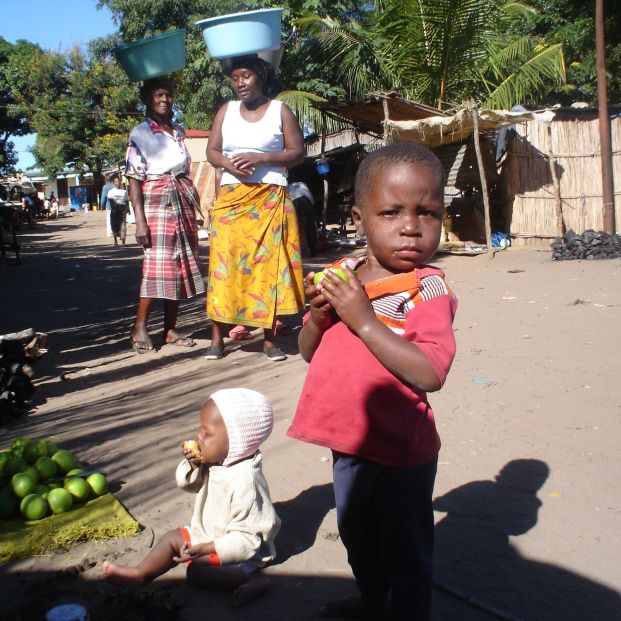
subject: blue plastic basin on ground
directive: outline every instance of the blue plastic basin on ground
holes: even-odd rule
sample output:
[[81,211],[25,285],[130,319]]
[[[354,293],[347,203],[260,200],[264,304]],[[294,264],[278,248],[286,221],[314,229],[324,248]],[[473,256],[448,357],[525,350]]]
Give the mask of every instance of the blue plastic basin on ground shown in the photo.
[[131,81],[141,81],[167,74],[183,68],[186,64],[185,53],[185,28],[157,35],[117,47],[111,50]]
[[194,23],[203,29],[203,33],[210,55],[214,59],[220,59],[254,53],[267,50],[279,50],[281,35],[280,36],[281,19],[283,8],[271,8],[230,14],[200,20]]

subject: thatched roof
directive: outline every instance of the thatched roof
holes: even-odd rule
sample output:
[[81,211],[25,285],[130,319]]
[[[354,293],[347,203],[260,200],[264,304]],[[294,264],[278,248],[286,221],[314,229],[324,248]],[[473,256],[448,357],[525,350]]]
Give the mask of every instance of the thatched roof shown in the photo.
[[418,120],[395,120],[391,118],[387,121],[386,128],[390,141],[405,140],[423,144],[431,148],[465,141],[473,134],[473,119],[472,115],[476,110],[478,121],[479,131],[484,133],[498,130],[503,127],[527,121],[533,119],[533,113],[527,112],[512,112],[500,110],[481,110],[462,108],[454,114],[449,116],[432,116]]
[[441,116],[446,115],[443,111],[423,104],[403,99],[399,93],[393,91],[369,93],[365,102],[349,104],[340,104],[328,102],[321,102],[313,105],[331,118],[353,125],[358,131],[382,136],[385,117],[385,105],[389,118],[393,120],[413,120],[422,119],[432,116]]

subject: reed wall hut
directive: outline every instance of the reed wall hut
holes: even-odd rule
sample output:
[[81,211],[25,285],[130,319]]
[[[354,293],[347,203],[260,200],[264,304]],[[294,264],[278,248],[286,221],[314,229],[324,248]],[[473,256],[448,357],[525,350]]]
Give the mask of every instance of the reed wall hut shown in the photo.
[[[504,189],[505,219],[509,226],[514,245],[548,247],[553,237],[561,235],[561,225],[580,233],[588,229],[603,230],[603,205],[598,110],[594,108],[561,108],[536,114],[532,120],[514,126],[502,172],[502,185]],[[615,182],[615,214],[616,232],[621,233],[621,107],[610,107],[613,160],[613,174]]]

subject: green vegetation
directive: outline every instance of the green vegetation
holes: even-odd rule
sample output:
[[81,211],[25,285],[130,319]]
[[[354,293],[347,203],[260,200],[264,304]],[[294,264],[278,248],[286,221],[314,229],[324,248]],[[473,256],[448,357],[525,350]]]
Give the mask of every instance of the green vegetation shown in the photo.
[[[278,76],[284,90],[279,97],[291,106],[307,128],[319,129],[318,115],[311,102],[323,100],[358,100],[374,90],[397,90],[408,98],[446,109],[473,97],[485,106],[508,108],[517,103],[539,106],[581,100],[596,104],[594,4],[572,0],[531,0],[527,2],[494,0],[376,0],[372,3],[355,0],[291,0],[278,4],[284,7],[283,40],[286,50]],[[70,164],[75,170],[89,168],[101,182],[101,171],[123,159],[128,131],[141,119],[144,111],[138,99],[138,85],[129,82],[110,52],[118,44],[176,28],[186,27],[187,68],[175,74],[177,118],[188,128],[209,129],[218,106],[233,96],[219,62],[209,59],[200,29],[192,24],[199,18],[239,10],[239,4],[232,0],[99,0],[99,6],[109,8],[118,27],[117,34],[92,41],[87,50],[73,49],[62,53],[44,50],[24,40],[13,44],[0,40],[0,173],[13,169],[16,158],[10,137],[37,132],[34,154],[38,165],[53,177]],[[606,50],[611,104],[621,100],[621,4],[606,2]],[[250,0],[248,8],[260,8],[264,4]]]

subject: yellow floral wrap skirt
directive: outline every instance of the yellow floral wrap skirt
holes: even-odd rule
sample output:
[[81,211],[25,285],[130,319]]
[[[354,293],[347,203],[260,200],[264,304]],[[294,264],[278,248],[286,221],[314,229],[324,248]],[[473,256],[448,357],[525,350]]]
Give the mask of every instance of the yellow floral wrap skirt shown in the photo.
[[211,211],[211,226],[207,299],[207,314],[210,319],[221,322],[271,329],[277,315],[296,314],[304,308],[304,299],[301,248],[296,213],[286,187],[268,184],[240,184],[223,185],[220,194]]

